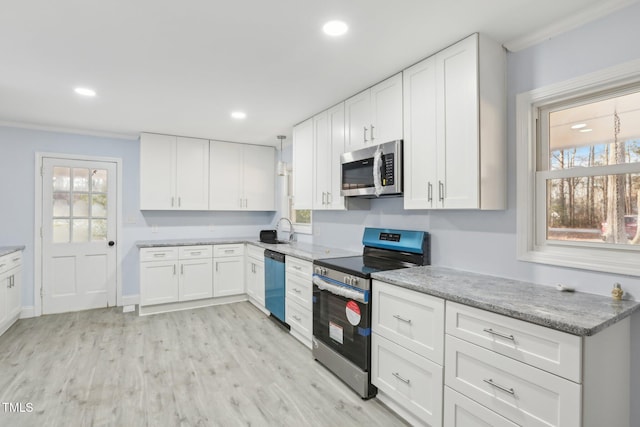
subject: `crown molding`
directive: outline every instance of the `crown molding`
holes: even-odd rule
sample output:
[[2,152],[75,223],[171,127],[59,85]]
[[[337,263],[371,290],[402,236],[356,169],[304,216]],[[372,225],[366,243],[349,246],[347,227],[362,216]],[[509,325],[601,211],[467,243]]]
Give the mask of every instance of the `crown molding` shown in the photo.
[[32,123],[22,122],[4,121],[0,120],[0,127],[10,127],[24,129],[44,131],[62,133],[82,135],[117,139],[132,140],[136,140],[139,138],[139,134],[134,134],[118,133],[86,129],[82,129],[57,126],[43,125]]

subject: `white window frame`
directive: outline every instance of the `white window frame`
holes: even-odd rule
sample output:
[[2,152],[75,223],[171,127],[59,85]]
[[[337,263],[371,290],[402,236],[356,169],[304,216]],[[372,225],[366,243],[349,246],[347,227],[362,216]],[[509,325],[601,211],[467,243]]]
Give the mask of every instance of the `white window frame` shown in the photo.
[[[577,242],[551,242],[540,238],[545,236],[546,222],[546,203],[545,196],[536,201],[536,186],[545,185],[545,173],[536,174],[536,163],[539,155],[538,144],[538,112],[541,107],[560,102],[564,102],[586,95],[618,88],[622,86],[640,83],[640,59],[583,76],[520,94],[516,96],[517,188],[517,254],[519,260],[552,265],[636,276],[640,276],[639,248],[626,246],[599,243],[597,248],[592,244]],[[587,174],[606,174],[608,167],[605,166],[591,169]]]

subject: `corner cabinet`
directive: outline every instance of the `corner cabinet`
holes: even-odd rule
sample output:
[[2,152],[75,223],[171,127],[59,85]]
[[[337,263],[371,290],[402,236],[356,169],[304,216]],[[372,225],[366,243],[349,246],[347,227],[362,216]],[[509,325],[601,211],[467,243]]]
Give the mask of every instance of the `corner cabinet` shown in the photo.
[[404,135],[404,209],[506,209],[506,53],[500,45],[479,34],[475,34],[403,71]]
[[19,251],[0,257],[0,335],[10,328],[20,316],[21,308],[22,267],[22,252]]
[[403,138],[403,127],[402,120],[403,114],[402,95],[402,73],[398,73],[368,89],[359,93],[345,101],[346,138],[345,151],[351,151],[368,146],[391,141]]
[[298,210],[313,209],[313,134],[314,132],[313,119],[309,119],[293,127],[293,207]]
[[209,171],[209,140],[180,137],[147,133],[142,133],[140,139],[140,210],[209,210],[209,191],[208,187]]
[[211,171],[209,175],[209,210],[229,210],[270,211],[275,210],[275,152],[273,147],[234,143],[210,140],[209,162],[211,166]]

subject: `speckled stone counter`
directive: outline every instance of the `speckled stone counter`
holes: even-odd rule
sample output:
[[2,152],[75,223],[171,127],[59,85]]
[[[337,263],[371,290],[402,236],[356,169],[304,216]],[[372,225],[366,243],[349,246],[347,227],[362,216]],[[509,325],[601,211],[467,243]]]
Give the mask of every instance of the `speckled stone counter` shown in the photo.
[[609,297],[579,292],[559,292],[555,287],[539,285],[497,277],[466,272],[434,266],[426,266],[375,273],[371,277],[382,281],[452,301],[486,310],[580,336],[590,336],[639,310],[640,303],[626,300],[616,301]]
[[205,245],[245,243],[272,250],[291,256],[310,261],[317,259],[358,255],[361,253],[306,243],[296,242],[285,244],[270,244],[257,241],[254,237],[249,238],[227,238],[205,239],[180,239],[149,241],[140,241],[136,242],[137,248],[177,246]]
[[2,256],[13,253],[19,251],[23,251],[25,248],[25,246],[0,246],[0,256]]

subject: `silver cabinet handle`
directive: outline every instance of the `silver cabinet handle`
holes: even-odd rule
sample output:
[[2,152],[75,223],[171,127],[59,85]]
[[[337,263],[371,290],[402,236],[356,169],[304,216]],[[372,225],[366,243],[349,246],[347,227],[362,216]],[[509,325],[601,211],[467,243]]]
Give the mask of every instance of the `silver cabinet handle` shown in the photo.
[[194,251],[196,252],[191,252],[191,255],[197,256],[195,255],[201,255],[201,251]]
[[178,197],[178,207],[181,207],[181,197]]
[[176,264],[173,264],[173,275],[176,275]]
[[171,207],[174,207],[175,201],[175,197],[171,197]]
[[299,294],[302,292],[297,288],[293,288],[292,290],[297,293]]
[[220,263],[216,262],[215,265],[215,271],[218,272],[218,264]]
[[248,208],[248,199],[243,199],[245,200],[244,207],[247,208]]
[[403,382],[407,384],[410,384],[410,379],[406,379],[401,376],[398,372],[395,372],[391,374]]
[[301,270],[301,267],[299,266],[293,265],[292,267],[297,270]]
[[240,208],[243,208],[243,200],[241,197],[239,200],[240,206]]
[[495,383],[491,378],[489,379],[483,379],[484,382],[500,390],[515,396],[515,392],[513,388],[508,388],[499,384]]
[[322,192],[322,204],[323,206],[326,205],[326,192]]
[[394,319],[395,317],[396,319],[409,324],[412,324],[412,320],[410,319],[406,319],[402,317],[399,315],[393,315]]
[[374,137],[374,128],[373,124],[371,124],[370,137],[371,141],[373,142],[375,138]]
[[20,259],[20,257],[16,257],[18,258],[13,258],[12,261],[15,262],[19,261]]
[[428,185],[428,195],[427,200],[428,202],[432,202],[433,198],[433,187],[431,182],[429,182]]
[[368,130],[366,126],[362,129],[364,129],[364,142],[366,143],[368,141],[367,138],[367,130]]
[[444,201],[444,184],[442,181],[438,181],[439,185],[439,201]]
[[493,335],[497,336],[513,341],[515,341],[515,339],[513,335],[507,335],[503,333],[501,333],[490,328],[484,328],[483,331]]
[[328,192],[327,195],[327,205],[331,205],[332,203],[332,197],[331,193]]
[[165,257],[166,255],[166,253],[154,253],[153,256],[156,257]]
[[291,316],[297,321],[301,321],[301,318],[299,316],[295,315]]
[[180,274],[183,275],[184,275],[184,264],[181,264],[180,269]]

